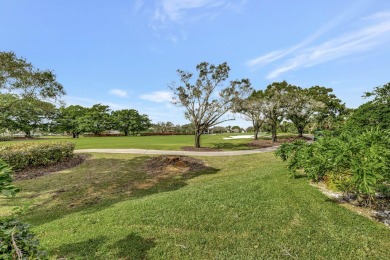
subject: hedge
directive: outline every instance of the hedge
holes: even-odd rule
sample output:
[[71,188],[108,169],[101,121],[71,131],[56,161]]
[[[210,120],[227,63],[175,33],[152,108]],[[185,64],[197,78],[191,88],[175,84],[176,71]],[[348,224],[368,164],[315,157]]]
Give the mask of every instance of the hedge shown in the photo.
[[148,133],[141,133],[140,136],[159,136],[163,135],[161,136],[170,135],[192,135],[190,134],[185,133],[171,132],[150,132]]
[[73,152],[75,147],[75,143],[69,142],[31,142],[27,143],[22,143],[5,145],[0,148],[0,158],[10,165],[15,171],[21,170],[31,166],[39,166],[46,165],[61,161],[62,159],[73,156]]

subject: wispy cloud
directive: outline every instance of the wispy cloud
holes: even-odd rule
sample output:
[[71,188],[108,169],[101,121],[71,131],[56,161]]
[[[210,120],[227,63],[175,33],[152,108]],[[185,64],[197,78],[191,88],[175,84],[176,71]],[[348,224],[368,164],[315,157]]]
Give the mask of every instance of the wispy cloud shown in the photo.
[[[150,27],[154,29],[156,35],[162,37],[175,43],[188,37],[185,29],[188,25],[198,23],[196,22],[207,20],[213,20],[221,14],[228,11],[239,12],[248,0],[161,0],[159,1],[155,1],[150,22]],[[134,8],[138,10],[143,6],[138,3]]]
[[125,90],[119,89],[110,89],[109,92],[110,95],[118,96],[119,97],[124,98],[128,96],[128,94]]
[[157,91],[149,94],[145,94],[140,96],[141,99],[150,101],[158,103],[166,102],[170,102],[172,99],[172,94],[171,92],[161,91]]
[[245,64],[252,69],[259,67],[278,60],[306,46],[310,44],[322,36],[336,27],[343,23],[351,17],[355,15],[365,8],[368,3],[363,1],[358,1],[354,6],[350,7],[334,18],[327,23],[312,34],[310,35],[302,41],[293,46],[289,48],[278,50],[272,51],[268,53],[249,60]]
[[297,51],[293,57],[283,64],[270,72],[267,76],[268,79],[273,79],[288,71],[304,67],[310,67],[322,63],[338,59],[350,55],[370,50],[375,46],[390,41],[390,12],[386,13],[381,13],[381,15],[375,14],[369,18],[373,23],[370,25],[366,25],[356,30],[324,42],[318,45],[297,50]]

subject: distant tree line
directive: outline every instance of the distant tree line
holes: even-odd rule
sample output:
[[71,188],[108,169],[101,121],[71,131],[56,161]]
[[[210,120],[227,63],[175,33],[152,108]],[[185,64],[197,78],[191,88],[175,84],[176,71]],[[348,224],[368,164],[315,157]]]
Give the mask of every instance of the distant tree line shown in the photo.
[[65,106],[57,108],[52,104],[48,102],[36,99],[19,97],[15,95],[7,94],[9,95],[0,95],[0,103],[12,102],[14,104],[0,115],[0,128],[3,131],[13,132],[20,131],[24,132],[26,137],[31,137],[32,131],[37,130],[44,132],[57,133],[70,133],[74,138],[78,138],[81,133],[91,133],[94,135],[100,135],[107,131],[114,130],[124,133],[125,136],[134,135],[146,130],[151,126],[151,122],[148,116],[140,113],[134,109],[127,109],[111,111],[108,105],[96,104],[89,108],[77,105]]

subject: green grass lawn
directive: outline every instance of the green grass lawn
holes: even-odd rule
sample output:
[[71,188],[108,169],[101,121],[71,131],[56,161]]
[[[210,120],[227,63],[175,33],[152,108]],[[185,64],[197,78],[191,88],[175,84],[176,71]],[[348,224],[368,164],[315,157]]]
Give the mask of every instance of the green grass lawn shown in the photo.
[[388,259],[390,247],[390,230],[382,224],[374,222],[347,209],[330,200],[303,178],[295,179],[291,178],[284,164],[271,153],[232,157],[202,158],[210,166],[205,172],[169,176],[160,179],[147,175],[140,166],[150,157],[126,154],[95,154],[81,166],[59,173],[30,180],[15,182],[23,190],[15,199],[0,199],[0,212],[4,213],[16,205],[24,205],[30,202],[30,209],[21,218],[31,223],[42,244],[53,258],[67,257],[67,259],[273,259],[291,258],[296,259]]
[[[190,135],[173,135],[171,136],[140,136],[118,137],[90,137],[74,139],[67,137],[50,137],[49,140],[71,141],[76,143],[76,149],[105,148],[127,148],[146,149],[169,150],[179,150],[184,146],[194,146],[194,136]],[[222,138],[234,135],[240,135],[238,134],[219,134],[215,135],[202,135],[201,142],[202,147],[207,147],[216,148],[224,150],[246,150],[252,148],[247,146],[251,139],[225,140]],[[278,136],[283,137],[296,136],[296,134],[281,134]],[[262,134],[259,138],[270,138],[269,135]],[[38,138],[32,141],[38,141],[42,139],[47,139],[47,137],[42,138]],[[4,144],[9,143],[14,143],[12,142],[4,142]]]

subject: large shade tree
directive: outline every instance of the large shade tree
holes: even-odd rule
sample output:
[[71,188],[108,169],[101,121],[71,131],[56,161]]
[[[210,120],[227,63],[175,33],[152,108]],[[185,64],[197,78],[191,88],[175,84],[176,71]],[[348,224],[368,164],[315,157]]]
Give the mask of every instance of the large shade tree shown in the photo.
[[263,112],[266,122],[271,129],[272,139],[273,142],[277,142],[277,130],[280,124],[285,118],[288,109],[290,104],[289,94],[289,90],[292,86],[285,81],[281,82],[275,82],[267,86],[267,87],[264,91],[264,99]]
[[3,127],[9,130],[16,131],[20,131],[24,132],[26,137],[31,137],[32,131],[38,129],[43,130],[47,130],[50,123],[53,118],[55,111],[55,106],[51,103],[35,99],[29,98],[21,98],[13,94],[13,98],[10,98],[10,101],[14,104],[1,114],[1,118],[0,120]]
[[134,135],[139,132],[147,130],[150,126],[151,125],[150,120],[147,115],[141,115],[137,110],[133,109],[124,109],[122,110],[112,111],[111,118],[112,124],[114,129],[124,132],[125,136],[128,136],[129,134],[130,133]]
[[14,52],[0,52],[0,96],[9,93],[18,95],[21,99],[17,99],[12,102],[8,102],[5,104],[0,104],[0,113],[8,109],[15,103],[27,100],[26,99],[52,101],[65,94],[63,86],[57,82],[55,74],[49,70],[41,70],[36,68],[29,62],[22,58],[17,57]]
[[244,115],[245,119],[252,122],[252,124],[254,135],[254,139],[258,141],[258,134],[262,126],[265,122],[264,110],[266,102],[265,101],[265,96],[264,91],[261,90],[255,91],[255,89],[249,97],[242,100],[237,100],[234,108],[234,112],[240,113]]
[[250,83],[248,79],[244,79],[231,81],[228,84],[224,85],[228,78],[230,69],[226,62],[218,65],[209,64],[208,62],[202,62],[196,66],[197,73],[195,81],[192,73],[181,70],[177,70],[181,82],[178,86],[174,84],[170,87],[174,94],[173,103],[185,108],[185,117],[194,125],[195,133],[195,148],[201,147],[200,140],[201,135],[211,127],[231,119],[222,117],[233,108],[234,101],[249,93]]
[[317,97],[312,95],[316,92],[312,93],[309,89],[303,89],[297,86],[290,86],[288,91],[289,93],[289,104],[288,108],[286,112],[286,119],[290,120],[294,125],[298,131],[299,137],[302,137],[305,128],[313,119],[315,115],[323,111],[325,104],[317,99]]
[[82,119],[85,115],[88,110],[88,109],[79,105],[70,105],[72,106],[64,107],[64,106],[59,108],[56,115],[55,119],[54,126],[57,131],[62,131],[67,132],[72,134],[73,138],[78,138],[80,134],[83,130],[83,123]]
[[112,127],[112,123],[110,115],[110,111],[109,106],[100,104],[96,104],[89,108],[88,108],[83,117],[80,118],[80,122],[81,122],[80,126],[83,131],[86,132],[91,132],[96,135],[98,135],[105,131],[110,130]]

